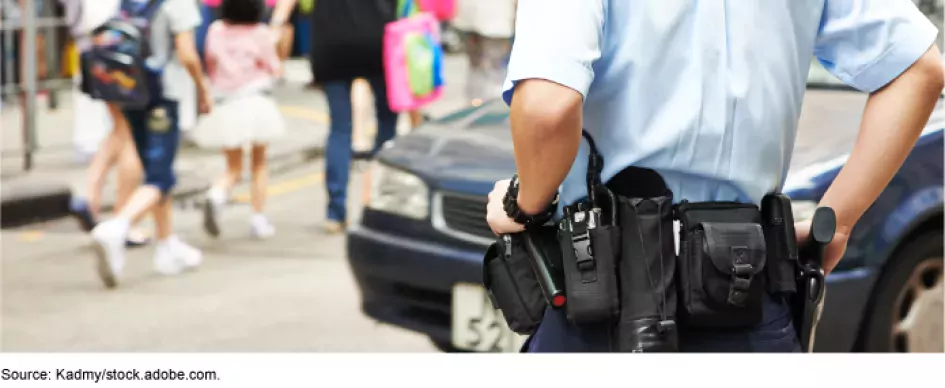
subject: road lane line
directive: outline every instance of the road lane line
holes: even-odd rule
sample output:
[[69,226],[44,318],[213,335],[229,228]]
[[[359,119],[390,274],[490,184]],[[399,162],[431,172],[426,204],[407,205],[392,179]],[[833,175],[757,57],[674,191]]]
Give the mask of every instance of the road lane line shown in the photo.
[[[268,185],[270,186],[267,189],[267,198],[270,198],[298,191],[299,190],[317,185],[324,181],[324,172],[318,172]],[[248,203],[251,199],[251,189],[249,189],[234,196],[232,201],[235,203]]]
[[300,119],[307,120],[327,125],[330,121],[329,114],[313,109],[298,106],[280,105],[279,108],[281,113],[287,116]]
[[18,240],[25,242],[34,242],[40,240],[44,237],[44,232],[40,230],[30,230],[22,232],[18,235]]

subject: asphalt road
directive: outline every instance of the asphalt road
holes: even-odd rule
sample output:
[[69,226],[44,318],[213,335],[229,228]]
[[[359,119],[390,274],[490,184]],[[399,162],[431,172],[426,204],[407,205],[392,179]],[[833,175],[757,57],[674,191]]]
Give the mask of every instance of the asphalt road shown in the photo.
[[[203,233],[199,209],[179,209],[175,214],[175,224],[181,237],[204,250],[205,264],[194,272],[172,277],[159,276],[151,270],[153,251],[149,246],[131,251],[120,288],[106,291],[95,274],[89,237],[71,219],[0,232],[2,244],[2,351],[45,351],[91,352],[108,351],[153,352],[197,351],[204,352],[313,352],[436,352],[425,336],[371,321],[360,312],[360,297],[345,258],[344,235],[326,236],[320,230],[326,202],[320,162],[271,179],[269,214],[278,234],[267,242],[249,239],[249,209],[245,186],[236,192],[235,203],[225,212],[223,236],[214,241]],[[349,204],[355,217],[360,200],[360,174],[353,172]],[[143,223],[144,230],[152,231],[150,223]]]

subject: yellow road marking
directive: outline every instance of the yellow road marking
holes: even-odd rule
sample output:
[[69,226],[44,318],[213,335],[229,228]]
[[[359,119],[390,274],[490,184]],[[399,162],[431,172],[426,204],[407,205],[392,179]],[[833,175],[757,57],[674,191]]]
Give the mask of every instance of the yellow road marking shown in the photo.
[[25,231],[19,234],[18,239],[24,242],[34,242],[39,240],[44,237],[44,232],[39,230],[32,230],[28,231]]
[[298,106],[280,105],[279,108],[282,113],[287,116],[305,120],[313,121],[319,123],[328,125],[329,121],[329,116],[324,112],[308,108]]
[[[324,172],[319,172],[268,185],[270,186],[267,189],[267,197],[273,197],[297,191],[301,189],[317,185],[324,181]],[[248,203],[251,198],[250,192],[246,191],[233,196],[232,202],[237,203]]]

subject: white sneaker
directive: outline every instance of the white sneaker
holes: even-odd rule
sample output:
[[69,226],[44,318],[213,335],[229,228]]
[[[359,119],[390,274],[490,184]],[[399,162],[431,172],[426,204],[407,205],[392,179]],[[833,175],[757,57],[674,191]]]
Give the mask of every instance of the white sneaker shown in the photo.
[[226,202],[227,195],[225,190],[213,186],[208,192],[204,204],[204,229],[211,237],[217,237],[220,235],[219,216]]
[[123,269],[125,262],[125,250],[128,231],[130,226],[127,221],[117,219],[100,223],[91,232],[94,243],[95,252],[97,257],[97,271],[99,276],[107,288],[115,288],[118,283],[118,279]]
[[272,237],[275,233],[275,228],[264,215],[257,214],[252,217],[251,222],[251,232],[254,237],[261,239],[266,239]]
[[165,275],[175,275],[189,269],[193,269],[199,266],[202,262],[203,256],[201,251],[185,243],[175,236],[171,236],[165,240],[158,243],[155,254],[154,263],[155,272]]

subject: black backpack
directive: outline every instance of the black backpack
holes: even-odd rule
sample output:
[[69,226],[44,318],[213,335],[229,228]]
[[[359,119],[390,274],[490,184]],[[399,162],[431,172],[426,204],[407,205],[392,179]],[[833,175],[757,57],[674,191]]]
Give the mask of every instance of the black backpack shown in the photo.
[[94,98],[117,104],[125,108],[136,109],[151,108],[163,95],[162,69],[149,67],[145,60],[152,54],[149,42],[151,20],[165,0],[122,0],[119,14],[91,32],[92,47],[82,55],[83,66],[87,68],[85,72],[88,92]]

